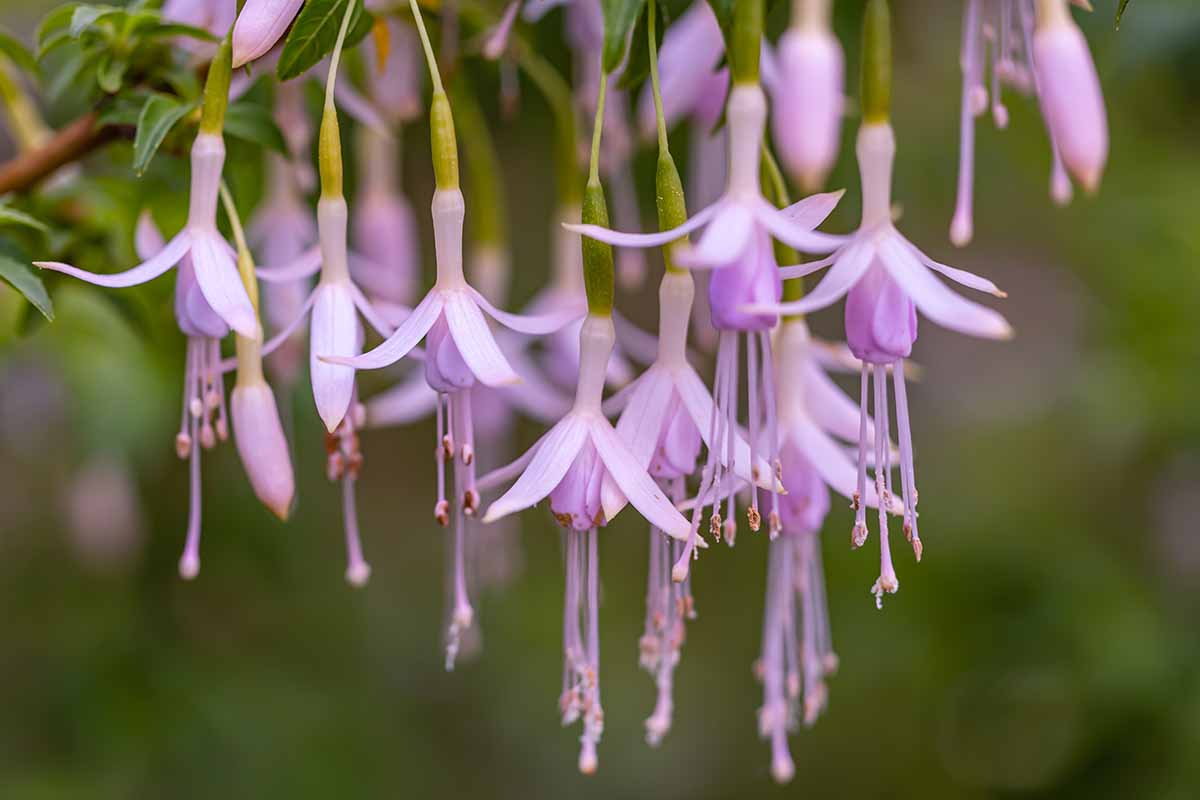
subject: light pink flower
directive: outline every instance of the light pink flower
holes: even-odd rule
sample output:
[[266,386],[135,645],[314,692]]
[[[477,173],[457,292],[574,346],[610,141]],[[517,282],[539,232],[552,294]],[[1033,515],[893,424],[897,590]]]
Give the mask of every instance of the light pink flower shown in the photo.
[[[659,52],[658,63],[664,116],[668,129],[684,117],[698,113],[701,109],[715,106],[719,115],[728,85],[728,68],[719,67],[724,51],[724,40],[715,16],[708,3],[695,3],[666,29]],[[651,86],[646,85],[638,99],[638,125],[640,135],[648,140],[654,136],[657,122]]]
[[363,42],[369,98],[392,127],[419,118],[424,110],[421,96],[423,68],[418,38],[412,27],[402,23],[394,17],[388,17],[386,21],[389,45],[387,57],[381,68],[373,36]]
[[[234,22],[237,11],[237,0],[165,0],[160,11],[163,20],[192,26],[207,31],[217,37],[224,37]],[[209,42],[204,42],[188,36],[179,36],[174,40],[178,46],[201,57],[210,58],[216,49],[216,44]]]
[[270,387],[259,374],[255,380],[246,380],[240,376],[231,396],[231,408],[235,441],[239,455],[257,497],[282,520],[288,520],[294,494],[294,479],[287,441],[283,431],[274,395]]
[[304,0],[246,0],[234,26],[232,42],[233,56],[232,64],[235,69],[266,54],[283,35],[297,15]]

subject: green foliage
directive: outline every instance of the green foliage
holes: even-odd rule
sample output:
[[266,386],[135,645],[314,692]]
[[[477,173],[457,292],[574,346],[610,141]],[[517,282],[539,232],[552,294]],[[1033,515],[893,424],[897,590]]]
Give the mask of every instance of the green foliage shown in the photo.
[[345,47],[351,47],[367,36],[373,25],[373,17],[362,8],[362,0],[307,0],[291,29],[284,44],[277,68],[277,75],[280,80],[289,80],[299,76],[318,63],[333,51],[347,1],[357,4],[346,36]]
[[134,143],[133,169],[139,175],[143,174],[165,137],[180,120],[198,107],[198,101],[194,100],[188,103],[183,103],[171,96],[160,93],[153,93],[146,100],[138,117]]
[[1119,4],[1116,11],[1114,26],[1116,29],[1120,29],[1120,24],[1129,4],[1130,0],[1120,0]]
[[25,212],[10,206],[5,203],[0,203],[0,226],[7,225],[14,225],[29,228],[40,232],[44,234],[49,232],[49,228],[46,223]]
[[[626,90],[635,88],[645,80],[649,73],[649,62],[647,42],[647,14],[643,11],[638,17],[630,39],[629,56],[617,84],[618,88]],[[657,14],[656,37],[657,43],[661,44],[667,26],[687,10],[689,3],[685,0],[663,0],[654,4]]]
[[251,102],[241,102],[230,106],[227,110],[224,122],[224,130],[226,134],[283,154],[287,154],[287,146],[282,133],[276,124],[271,113],[265,106]]
[[0,278],[10,285],[22,295],[49,321],[53,321],[54,317],[53,305],[41,279],[33,270],[26,255],[9,242],[0,239]]
[[29,74],[36,75],[40,73],[40,67],[35,57],[23,43],[5,30],[0,29],[0,53],[7,57],[15,64]]
[[644,0],[601,0],[604,23],[604,40],[602,66],[605,73],[612,73],[619,67],[624,59],[631,32],[645,4]]

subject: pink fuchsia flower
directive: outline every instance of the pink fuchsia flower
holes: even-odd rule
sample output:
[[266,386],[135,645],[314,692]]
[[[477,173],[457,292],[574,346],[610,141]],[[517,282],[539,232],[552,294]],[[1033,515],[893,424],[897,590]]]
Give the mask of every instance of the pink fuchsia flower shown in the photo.
[[[359,129],[358,152],[360,187],[353,217],[353,240],[361,258],[350,257],[350,267],[354,279],[384,316],[395,319],[405,313],[415,297],[420,269],[416,221],[410,204],[399,188],[396,142],[365,126]],[[403,312],[395,313],[403,306]]]
[[[564,678],[560,704],[564,725],[583,718],[579,769],[591,774],[597,766],[596,746],[604,727],[599,693],[597,528],[606,525],[629,502],[652,524],[674,539],[683,540],[689,537],[690,525],[658,487],[605,418],[601,406],[606,364],[616,339],[611,318],[589,315],[581,331],[581,363],[574,408],[518,460],[480,480],[481,489],[501,484],[519,475],[515,483],[488,508],[483,521],[490,522],[530,507],[549,497],[549,509],[566,532],[567,544],[564,614]],[[581,630],[580,615],[586,620]]]
[[287,440],[284,434],[274,395],[259,369],[249,374],[239,368],[238,379],[231,396],[231,405],[235,442],[245,470],[258,499],[284,521],[288,518],[294,496],[294,480]]
[[822,186],[837,157],[844,102],[844,58],[840,44],[830,28],[828,0],[805,0],[795,3],[791,25],[781,38],[778,47],[778,63],[779,79],[772,84],[773,104],[773,138],[785,168],[798,179],[804,189],[811,192]]
[[[933,261],[908,241],[894,227],[891,217],[891,178],[895,149],[894,135],[888,122],[865,123],[859,130],[857,150],[863,189],[863,215],[860,227],[841,248],[824,260],[781,270],[785,278],[797,277],[831,265],[831,269],[809,295],[799,301],[746,308],[747,312],[772,311],[782,314],[802,314],[827,306],[847,294],[845,329],[850,350],[862,361],[860,412],[858,498],[866,497],[868,377],[875,375],[874,407],[875,491],[886,500],[890,495],[890,449],[883,444],[889,439],[886,382],[889,367],[895,382],[896,414],[900,439],[900,466],[904,508],[904,530],[919,560],[922,548],[916,524],[916,499],[912,447],[904,379],[904,363],[916,338],[917,311],[946,328],[982,338],[1005,339],[1013,335],[1010,326],[998,312],[963,298],[944,286],[932,273],[937,272],[963,285],[1001,297],[1006,296],[993,283],[974,274]],[[893,593],[898,587],[887,544],[886,516],[881,510],[881,574],[872,591],[881,605],[883,592]],[[857,514],[852,540],[857,547],[866,540],[865,502],[856,502]]]
[[99,286],[121,288],[142,284],[160,276],[190,256],[197,287],[210,309],[230,327],[244,336],[251,337],[257,333],[257,321],[248,296],[237,272],[234,252],[218,231],[216,225],[216,204],[225,151],[221,135],[201,133],[197,136],[191,152],[192,175],[187,225],[157,252],[137,266],[123,272],[112,274],[93,273],[60,262],[34,262],[38,267],[64,273]]
[[234,26],[232,39],[233,57],[232,65],[235,69],[266,54],[283,35],[297,15],[303,0],[246,0]]
[[[708,3],[695,3],[666,29],[659,52],[658,63],[664,117],[668,128],[686,116],[698,115],[708,117],[708,110],[715,107],[717,118],[723,105],[728,86],[728,69],[720,66],[724,50],[724,40],[714,13]],[[638,99],[638,124],[640,135],[648,140],[655,135],[656,115],[651,87],[647,84]],[[708,129],[716,123],[714,118]]]
[[[175,294],[175,314],[178,325],[187,338],[181,422],[175,441],[176,454],[181,458],[189,459],[189,481],[190,487],[188,527],[183,554],[179,563],[180,575],[191,580],[198,574],[202,498],[201,475],[201,448],[210,449],[228,437],[224,384],[220,361],[220,339],[228,335],[229,327],[209,306],[198,286],[190,255],[184,255],[180,262]],[[145,210],[139,217],[135,234],[135,248],[140,258],[164,249],[164,241],[149,212]]]
[[1037,3],[1037,23],[1033,38],[1033,60],[1042,112],[1067,169],[1090,193],[1098,188],[1108,153],[1108,133],[1104,101],[1093,61],[1083,34],[1071,18],[1066,0]]
[[[166,0],[160,11],[163,20],[192,26],[206,31],[219,38],[225,36],[234,22],[237,12],[237,0]],[[217,46],[208,42],[202,42],[187,36],[178,36],[175,41],[179,46],[199,56],[210,58]]]
[[412,27],[403,24],[393,16],[386,19],[389,45],[386,59],[380,64],[379,54],[375,46],[374,37],[369,37],[363,43],[367,77],[368,93],[371,101],[391,127],[398,128],[401,124],[417,119],[423,112],[422,96],[422,72],[418,38]]

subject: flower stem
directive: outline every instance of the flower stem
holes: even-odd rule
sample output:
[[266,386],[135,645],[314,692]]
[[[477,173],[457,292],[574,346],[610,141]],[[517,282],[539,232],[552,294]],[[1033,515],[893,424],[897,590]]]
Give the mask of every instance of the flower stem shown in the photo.
[[656,5],[655,0],[649,0],[647,8],[647,23],[649,58],[649,67],[653,99],[655,108],[658,143],[660,154],[668,150],[668,137],[661,93],[659,74],[657,61],[656,20]]
[[335,45],[331,58],[325,91],[324,104],[319,136],[319,153],[318,158],[321,183],[321,197],[326,198],[340,197],[343,193],[343,166],[340,130],[334,98],[337,76],[346,34],[358,0],[347,0]]
[[733,83],[738,84],[755,84],[759,82],[759,63],[763,30],[764,4],[763,0],[735,0],[732,39],[732,63]]
[[[670,230],[684,223],[687,218],[686,200],[678,170],[670,152],[660,87],[657,62],[656,13],[655,0],[649,0],[647,11],[647,25],[651,83],[655,108],[659,150],[656,174],[656,201],[660,230]],[[673,254],[676,247],[688,240],[685,235],[663,247],[664,266],[668,272],[685,272],[674,263]]]
[[[595,316],[610,317],[613,303],[614,285],[614,262],[612,249],[609,245],[587,237],[582,237],[582,250],[585,287],[589,313]],[[599,162],[608,75],[602,69],[594,122],[588,181],[585,190],[581,218],[582,223],[608,227],[609,221],[606,202],[599,175]]]
[[254,310],[256,321],[256,335],[253,339],[235,334],[235,345],[237,364],[236,384],[244,386],[264,382],[261,357],[262,337],[262,330],[259,318],[259,301],[257,281],[253,257],[246,241],[242,224],[231,194],[223,179],[219,187],[221,201],[230,223],[236,245],[238,270]]
[[220,43],[210,65],[204,88],[200,132],[220,135],[222,132],[232,74],[231,33],[224,37]]
[[863,38],[862,82],[861,88],[864,123],[873,124],[887,122],[890,115],[892,56],[891,47],[890,15],[887,0],[868,0],[864,17]]

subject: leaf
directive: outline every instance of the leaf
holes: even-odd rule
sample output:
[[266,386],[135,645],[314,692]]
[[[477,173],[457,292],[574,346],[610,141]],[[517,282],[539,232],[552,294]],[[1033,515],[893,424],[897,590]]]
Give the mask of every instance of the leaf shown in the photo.
[[631,32],[642,10],[645,0],[601,0],[601,4],[604,22],[604,41],[602,67],[606,73],[611,73],[619,67],[624,59]]
[[17,225],[33,229],[43,233],[49,233],[49,228],[45,223],[29,214],[18,209],[13,208],[5,204],[0,204],[0,225]]
[[101,62],[97,71],[97,81],[101,89],[108,94],[115,94],[120,90],[124,76],[128,67],[128,62],[126,58],[118,56],[107,56]]
[[361,41],[372,30],[373,18],[362,8],[362,0],[307,0],[291,29],[285,42],[277,67],[277,75],[280,80],[288,80],[297,77],[318,63],[333,50],[347,1],[356,4],[344,45],[347,48]]
[[209,31],[195,26],[179,23],[162,23],[146,33],[146,38],[150,39],[180,36],[184,36],[208,42],[218,42],[219,38]]
[[229,135],[276,151],[282,154],[287,154],[287,146],[282,133],[276,124],[270,111],[261,105],[249,102],[242,102],[230,106],[227,111],[224,124],[224,131]]
[[42,281],[30,265],[17,260],[6,252],[0,252],[0,278],[9,284],[20,293],[49,321],[54,321],[54,312],[53,305]]
[[78,5],[74,10],[70,20],[69,33],[71,37],[77,38],[97,21],[103,17],[123,11],[122,9],[106,6]]
[[1115,29],[1119,30],[1122,19],[1129,4],[1130,0],[1120,0],[1116,13],[1115,20]]
[[0,28],[0,53],[6,56],[19,67],[26,72],[33,75],[39,75],[40,69],[36,59],[27,47],[21,41],[4,30]]
[[184,104],[168,95],[155,93],[146,100],[138,119],[134,143],[133,168],[139,176],[144,172],[164,139],[176,123],[196,107],[196,103]]

